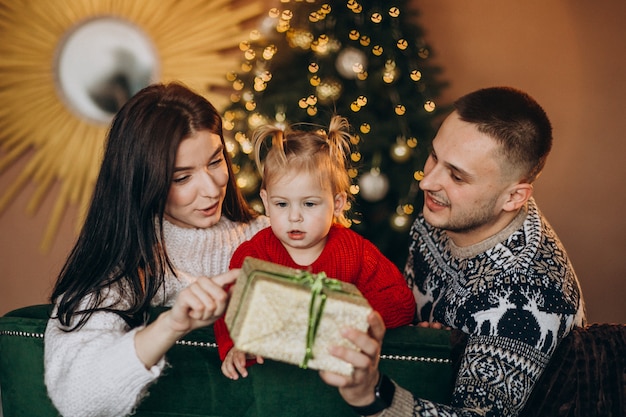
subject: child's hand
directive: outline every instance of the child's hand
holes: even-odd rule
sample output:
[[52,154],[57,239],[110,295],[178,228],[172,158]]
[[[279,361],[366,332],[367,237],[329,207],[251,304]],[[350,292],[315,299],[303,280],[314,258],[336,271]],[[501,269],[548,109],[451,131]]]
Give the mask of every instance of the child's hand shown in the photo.
[[238,380],[239,376],[246,377],[248,376],[246,365],[247,360],[252,359],[256,359],[256,363],[263,364],[263,357],[260,356],[248,355],[244,352],[238,349],[233,347],[227,354],[222,364],[221,369],[224,375],[228,378],[234,380]]
[[415,325],[418,327],[427,328],[440,329],[451,330],[451,328],[442,324],[438,322],[434,322],[422,321],[423,322],[419,322]]

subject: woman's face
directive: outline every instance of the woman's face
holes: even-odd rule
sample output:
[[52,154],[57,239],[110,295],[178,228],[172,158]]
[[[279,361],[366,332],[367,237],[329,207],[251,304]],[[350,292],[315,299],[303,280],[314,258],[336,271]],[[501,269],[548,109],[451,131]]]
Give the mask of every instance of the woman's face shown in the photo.
[[177,153],[173,176],[169,191],[164,214],[165,219],[178,226],[188,228],[207,228],[217,224],[221,217],[223,203],[229,178],[223,146],[219,136],[207,130],[203,130],[183,140],[180,144]]

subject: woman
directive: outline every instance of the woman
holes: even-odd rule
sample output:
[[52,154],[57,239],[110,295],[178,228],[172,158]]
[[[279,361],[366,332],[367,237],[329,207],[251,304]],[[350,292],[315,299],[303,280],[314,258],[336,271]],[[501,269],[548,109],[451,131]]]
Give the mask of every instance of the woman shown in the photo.
[[[224,311],[228,296],[223,287],[234,281],[237,270],[227,271],[230,258],[238,245],[269,224],[267,217],[259,216],[248,207],[236,185],[222,133],[221,117],[215,108],[204,98],[181,85],[173,83],[148,86],[129,100],[115,117],[109,132],[104,157],[89,211],[81,233],[60,274],[50,298],[56,306],[45,333],[45,382],[52,401],[64,416],[77,415],[120,416],[129,414],[137,406],[150,383],[157,379],[165,364],[164,354],[178,339],[194,329],[212,324]],[[149,307],[155,305],[172,306],[150,324],[146,324]]]

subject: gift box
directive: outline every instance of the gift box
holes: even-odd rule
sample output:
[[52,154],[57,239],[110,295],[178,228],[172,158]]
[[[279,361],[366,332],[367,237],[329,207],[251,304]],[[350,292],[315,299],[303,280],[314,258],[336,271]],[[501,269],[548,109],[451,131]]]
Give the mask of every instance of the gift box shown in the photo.
[[248,257],[244,261],[240,274],[234,286],[232,296],[224,319],[236,348],[248,353],[312,369],[332,371],[344,375],[351,375],[352,365],[329,354],[328,347],[335,345],[345,346],[356,349],[353,344],[341,336],[340,332],[343,327],[351,327],[364,331],[368,328],[367,317],[373,309],[354,285],[326,277],[323,273],[315,274]]

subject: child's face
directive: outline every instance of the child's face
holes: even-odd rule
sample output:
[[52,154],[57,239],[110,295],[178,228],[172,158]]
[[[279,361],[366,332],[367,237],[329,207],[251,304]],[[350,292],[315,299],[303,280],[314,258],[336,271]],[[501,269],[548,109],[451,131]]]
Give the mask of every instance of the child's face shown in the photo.
[[329,188],[322,188],[318,180],[315,176],[305,172],[292,171],[282,176],[262,190],[260,194],[264,204],[266,213],[269,217],[273,232],[282,243],[297,264],[305,266],[314,262],[321,253],[324,247],[327,235],[336,215],[340,215],[346,202],[346,193],[340,193],[334,196]]

